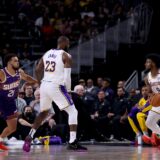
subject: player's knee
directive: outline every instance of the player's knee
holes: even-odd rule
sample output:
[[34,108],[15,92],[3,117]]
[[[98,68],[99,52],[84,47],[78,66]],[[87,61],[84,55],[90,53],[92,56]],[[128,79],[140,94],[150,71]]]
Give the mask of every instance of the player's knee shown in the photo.
[[141,116],[141,113],[137,113],[136,116],[138,120]]
[[77,110],[74,105],[72,105],[64,109],[68,114],[68,121],[69,125],[77,124],[77,120],[78,114]]

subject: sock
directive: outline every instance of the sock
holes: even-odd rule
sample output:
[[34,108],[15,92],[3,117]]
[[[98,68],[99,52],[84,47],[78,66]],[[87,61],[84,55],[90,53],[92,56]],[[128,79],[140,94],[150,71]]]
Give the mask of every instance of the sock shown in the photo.
[[75,142],[74,141],[76,138],[76,131],[70,131],[70,138],[69,143]]
[[30,135],[32,139],[33,138],[36,131],[34,128],[32,128],[29,133],[29,137]]
[[1,136],[0,138],[0,142],[3,142],[3,138]]
[[148,136],[148,132],[144,131],[143,134],[144,135]]
[[135,134],[137,135],[135,136],[141,136],[141,133],[139,132]]

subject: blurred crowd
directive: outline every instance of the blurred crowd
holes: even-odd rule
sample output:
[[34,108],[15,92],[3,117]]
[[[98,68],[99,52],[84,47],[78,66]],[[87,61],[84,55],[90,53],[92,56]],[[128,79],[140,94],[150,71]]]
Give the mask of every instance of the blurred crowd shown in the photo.
[[83,41],[89,39],[94,36],[103,31],[106,25],[110,26],[116,24],[118,19],[124,20],[130,13],[132,9],[132,3],[126,6],[119,0],[101,0],[97,1],[93,0],[79,0],[81,1],[73,0],[9,0],[3,0],[1,5],[1,9],[0,13],[5,14],[6,17],[0,16],[0,35],[1,39],[0,50],[0,55],[6,54],[6,52],[12,51],[20,55],[21,58],[31,58],[33,52],[37,52],[30,45],[40,45],[40,52],[56,46],[56,40],[60,35],[64,35],[68,36],[71,42],[71,47],[77,44],[79,40]]

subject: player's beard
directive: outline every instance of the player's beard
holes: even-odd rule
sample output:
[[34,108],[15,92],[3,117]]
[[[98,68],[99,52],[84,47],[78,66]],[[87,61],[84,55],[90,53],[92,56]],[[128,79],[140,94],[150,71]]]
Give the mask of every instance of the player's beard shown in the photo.
[[12,67],[16,72],[19,68],[19,66],[16,67],[12,65]]

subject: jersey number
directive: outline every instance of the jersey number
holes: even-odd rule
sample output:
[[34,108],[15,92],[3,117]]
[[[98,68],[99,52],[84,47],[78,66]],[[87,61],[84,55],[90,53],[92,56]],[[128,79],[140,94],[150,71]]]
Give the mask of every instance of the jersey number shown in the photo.
[[9,90],[8,97],[13,97],[14,96],[15,90]]
[[47,72],[54,72],[55,71],[55,67],[56,63],[53,61],[46,61],[46,65],[45,70]]

